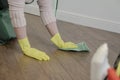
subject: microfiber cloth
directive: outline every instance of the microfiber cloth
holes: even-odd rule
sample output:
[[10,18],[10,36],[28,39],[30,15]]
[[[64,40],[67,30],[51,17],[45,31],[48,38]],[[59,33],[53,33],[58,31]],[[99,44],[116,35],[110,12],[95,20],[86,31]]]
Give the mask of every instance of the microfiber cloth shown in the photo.
[[67,49],[63,48],[60,48],[60,50],[69,51],[75,51],[79,52],[77,51],[85,52],[89,52],[89,49],[85,42],[80,42],[82,43],[78,43],[77,46],[79,47],[75,48],[65,48]]

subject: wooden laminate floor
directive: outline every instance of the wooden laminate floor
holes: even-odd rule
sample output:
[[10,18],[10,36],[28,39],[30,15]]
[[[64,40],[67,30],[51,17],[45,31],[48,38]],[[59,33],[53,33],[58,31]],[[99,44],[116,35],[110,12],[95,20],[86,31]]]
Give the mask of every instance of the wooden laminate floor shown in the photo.
[[50,36],[48,32],[42,23],[40,18],[39,17],[27,14],[26,13],[27,25],[28,23],[27,29],[30,42],[32,46],[36,48],[46,52],[50,57],[51,58],[50,61],[46,62],[38,61],[34,59],[28,57],[22,54],[22,53],[18,44],[16,40],[13,41],[6,45],[2,46],[0,46],[0,80],[90,80],[90,62],[93,55],[98,47],[105,42],[107,42],[109,47],[109,61],[112,66],[116,58],[120,51],[120,34],[118,34],[101,30],[90,28],[83,26],[73,24],[65,22],[60,21],[56,22],[58,23],[58,27],[62,37],[65,41],[71,41],[75,43],[78,43],[82,41],[85,41],[88,45],[90,49],[90,53],[86,52],[66,52],[58,50],[53,44],[50,40]]

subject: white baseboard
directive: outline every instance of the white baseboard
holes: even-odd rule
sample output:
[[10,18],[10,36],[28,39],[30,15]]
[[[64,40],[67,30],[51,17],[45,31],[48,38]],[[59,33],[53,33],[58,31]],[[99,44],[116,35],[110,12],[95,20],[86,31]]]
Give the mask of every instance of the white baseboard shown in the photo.
[[[84,25],[90,27],[104,30],[113,32],[118,33],[120,33],[120,22],[108,20],[106,19],[95,18],[90,16],[78,14],[79,13],[67,12],[69,11],[58,10],[57,13],[57,19],[64,21],[65,21],[77,24]],[[27,5],[25,9],[25,12],[28,13],[36,15],[40,15],[39,10],[40,9],[36,6],[31,5]]]
[[113,32],[120,33],[120,22],[114,21],[109,20],[105,19],[96,18],[88,16],[75,13],[65,11],[59,10],[58,9],[57,15],[57,19],[69,22],[77,24],[83,25],[94,28],[105,30]]

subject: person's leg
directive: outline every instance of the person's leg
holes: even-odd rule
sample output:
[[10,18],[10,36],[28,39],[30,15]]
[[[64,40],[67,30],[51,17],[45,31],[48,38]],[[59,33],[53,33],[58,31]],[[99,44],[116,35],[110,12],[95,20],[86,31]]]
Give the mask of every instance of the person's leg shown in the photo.
[[25,0],[8,0],[10,15],[12,24],[14,28],[18,41],[21,48],[25,55],[30,56],[28,57],[32,57],[39,60],[49,60],[49,57],[43,52],[36,49],[32,48],[31,47],[28,40],[26,32],[26,21],[24,15],[24,10]]
[[55,16],[53,12],[51,2],[53,0],[38,0],[38,3],[40,11],[41,18],[45,26],[46,26],[52,37],[51,41],[59,48],[77,48],[77,45],[71,42],[69,42],[65,43],[62,39],[60,35],[57,27],[56,20]]

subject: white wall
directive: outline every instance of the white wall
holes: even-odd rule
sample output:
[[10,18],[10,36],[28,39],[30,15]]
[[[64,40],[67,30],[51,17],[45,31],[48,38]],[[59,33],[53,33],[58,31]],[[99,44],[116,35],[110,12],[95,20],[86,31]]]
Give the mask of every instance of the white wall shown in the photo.
[[[25,12],[28,13],[36,15],[39,15],[40,17],[39,8],[37,4],[37,0],[33,0],[35,1],[31,4],[27,4],[25,8]],[[52,0],[53,10],[54,11],[55,11],[56,3],[55,5],[56,1],[57,0]]]
[[[91,27],[102,29],[114,32],[120,33],[120,0],[59,0],[59,6],[57,15],[57,19],[58,19],[70,22],[77,24],[79,24]],[[31,12],[38,12],[34,9],[32,10],[35,10]],[[34,8],[36,7],[34,3]]]

